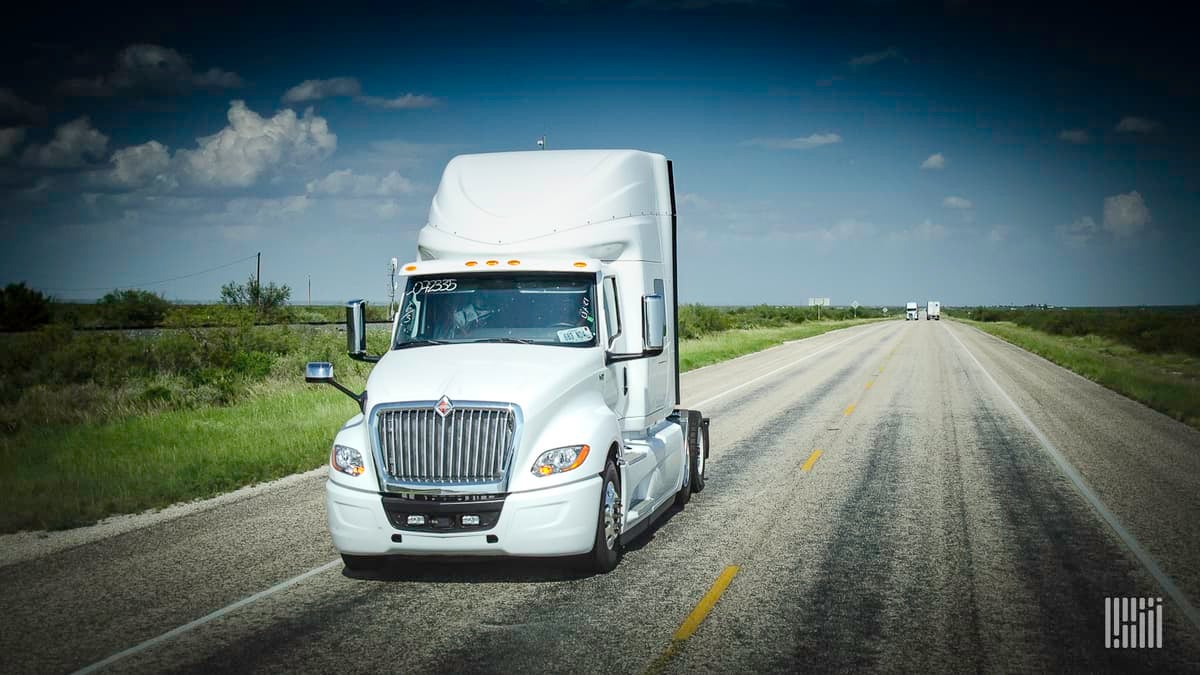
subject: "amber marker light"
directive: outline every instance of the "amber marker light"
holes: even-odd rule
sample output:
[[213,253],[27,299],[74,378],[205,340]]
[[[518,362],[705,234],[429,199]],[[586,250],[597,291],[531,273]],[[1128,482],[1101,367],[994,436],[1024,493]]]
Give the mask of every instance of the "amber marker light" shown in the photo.
[[467,261],[464,266],[470,267],[474,267],[478,265],[477,261],[471,260],[473,261]]
[[573,266],[577,268],[583,268],[587,266],[587,263],[582,261],[577,261],[573,263]]
[[500,263],[496,260],[489,260],[485,262],[487,266],[496,266]]
[[408,265],[404,267],[404,270],[409,272],[414,271],[417,269],[415,265]]
[[512,259],[514,260],[508,260],[507,263],[510,266],[516,266],[520,265],[520,261],[518,260]]

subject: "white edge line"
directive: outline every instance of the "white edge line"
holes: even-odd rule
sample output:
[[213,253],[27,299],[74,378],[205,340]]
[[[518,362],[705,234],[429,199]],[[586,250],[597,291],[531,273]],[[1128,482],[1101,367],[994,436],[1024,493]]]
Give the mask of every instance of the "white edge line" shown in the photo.
[[338,558],[233,603],[171,630],[75,671],[75,675],[93,673],[129,656],[139,653],[222,617],[230,613],[288,588],[315,575],[342,564],[342,560]]
[[[687,407],[698,409],[725,396],[761,380],[779,373],[833,348],[879,330],[880,329],[865,330],[843,340],[834,343],[754,378],[694,404],[691,404]],[[883,321],[881,327],[891,325]]]
[[1041,430],[1033,422],[984,367],[966,345],[946,326],[948,332],[1012,408],[1038,440],[1063,473],[1072,483],[1078,492],[1094,509],[1159,585],[1163,592],[1173,600],[1196,629],[1200,631],[1200,614],[1177,585],[1161,568],[1155,559],[1149,554],[1089,487],[1082,477]]

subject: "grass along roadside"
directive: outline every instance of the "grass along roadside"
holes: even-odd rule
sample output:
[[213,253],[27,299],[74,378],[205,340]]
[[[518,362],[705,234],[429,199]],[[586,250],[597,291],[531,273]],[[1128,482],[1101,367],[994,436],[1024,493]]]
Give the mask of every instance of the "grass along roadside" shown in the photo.
[[815,336],[833,330],[880,321],[886,319],[858,319],[834,321],[807,321],[801,324],[772,328],[735,329],[714,333],[694,339],[682,340],[680,351],[680,369],[684,372],[776,346],[785,342]]
[[[351,401],[331,388],[305,385],[299,376],[298,357],[292,354],[276,364],[298,374],[293,378],[274,377],[254,387],[252,394],[223,406],[202,405],[188,409],[152,411],[109,420],[26,428],[0,438],[0,533],[37,529],[61,529],[93,523],[109,515],[132,513],[218,494],[317,467],[325,462],[333,433],[355,412]],[[793,326],[725,331],[681,343],[681,362],[685,371],[795,340],[870,321],[813,321]],[[364,379],[348,367],[339,373],[349,387],[362,388]]]
[[968,324],[1040,356],[1193,427],[1200,429],[1200,358],[1180,353],[1148,354],[1110,339],[1094,335],[1074,336],[1053,335],[1007,322],[980,322],[953,317],[957,321]]

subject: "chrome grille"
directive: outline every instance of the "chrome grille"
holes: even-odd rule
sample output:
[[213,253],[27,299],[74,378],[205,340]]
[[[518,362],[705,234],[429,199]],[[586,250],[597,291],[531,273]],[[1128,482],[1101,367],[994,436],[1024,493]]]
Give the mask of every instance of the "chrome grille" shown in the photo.
[[510,459],[516,426],[515,415],[510,407],[466,407],[456,408],[443,417],[431,406],[381,410],[377,418],[377,438],[386,473],[390,479],[403,482],[434,483],[469,483],[497,481],[502,477]]

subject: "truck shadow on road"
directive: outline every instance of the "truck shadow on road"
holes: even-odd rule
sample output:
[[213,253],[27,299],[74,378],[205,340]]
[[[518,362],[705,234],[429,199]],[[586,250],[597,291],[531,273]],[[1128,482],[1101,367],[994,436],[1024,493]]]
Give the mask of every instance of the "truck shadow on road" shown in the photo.
[[[354,571],[344,567],[342,573],[345,578],[365,581],[398,582],[485,583],[529,583],[579,580],[597,575],[587,567],[585,561],[571,557],[551,558],[514,558],[498,557],[492,558],[440,556],[414,557],[391,556],[378,570]],[[625,555],[638,551],[653,540],[657,531],[683,509],[673,506],[624,548]],[[616,570],[629,566],[631,561],[623,560]]]

